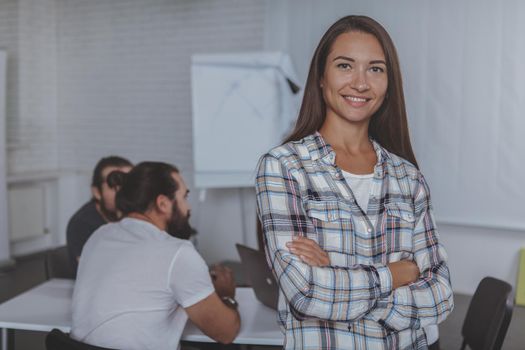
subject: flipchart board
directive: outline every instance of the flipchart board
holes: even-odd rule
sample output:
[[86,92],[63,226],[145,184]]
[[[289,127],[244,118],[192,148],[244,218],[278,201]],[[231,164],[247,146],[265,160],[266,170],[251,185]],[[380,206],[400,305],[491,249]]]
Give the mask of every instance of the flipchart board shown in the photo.
[[258,159],[271,148],[281,143],[285,135],[290,132],[297,115],[300,97],[296,75],[288,55],[280,52],[252,52],[248,53],[193,55],[191,72],[192,84],[193,145],[195,180],[195,187],[202,188],[253,187]]

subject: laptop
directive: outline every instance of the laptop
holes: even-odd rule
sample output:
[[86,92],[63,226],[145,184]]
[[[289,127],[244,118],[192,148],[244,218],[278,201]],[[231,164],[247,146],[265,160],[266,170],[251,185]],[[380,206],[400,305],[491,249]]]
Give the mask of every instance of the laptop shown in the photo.
[[279,287],[270,269],[267,264],[264,252],[250,248],[240,244],[235,244],[241,260],[245,275],[254,291],[256,297],[260,302],[266,306],[276,310],[278,305]]

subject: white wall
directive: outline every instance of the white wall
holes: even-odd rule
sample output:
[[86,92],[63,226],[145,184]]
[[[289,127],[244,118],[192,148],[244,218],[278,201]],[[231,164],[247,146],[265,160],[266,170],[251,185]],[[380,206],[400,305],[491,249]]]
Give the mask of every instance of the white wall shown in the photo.
[[245,220],[253,225],[243,225],[245,215],[240,206],[240,200],[248,196],[240,190],[208,190],[205,202],[197,201],[199,194],[193,187],[193,169],[190,71],[191,55],[195,53],[213,53],[261,50],[264,36],[264,3],[259,1],[228,0],[222,1],[146,1],[141,0],[123,1],[85,1],[57,0],[58,36],[58,70],[59,150],[60,168],[89,173],[98,159],[109,154],[123,155],[135,162],[146,160],[159,160],[177,164],[191,190],[192,222],[199,232],[198,241],[200,250],[209,262],[238,258],[233,243],[243,242],[245,233],[249,236],[247,243],[255,242],[255,208]]
[[484,276],[491,276],[502,279],[516,287],[519,261],[519,250],[525,246],[525,232],[493,228],[470,227],[442,224],[438,223],[438,231],[449,256],[449,266],[451,274],[453,290],[460,293],[473,294],[478,283]]
[[[32,0],[2,0],[0,4],[0,47],[7,52],[7,78],[5,115],[7,159],[1,170],[6,172],[8,180],[14,176],[46,172],[57,168],[58,162],[57,156],[56,97],[56,24],[54,0],[45,0],[36,2]],[[14,251],[16,247],[3,243],[2,248]],[[2,243],[8,236],[2,234]],[[2,220],[2,224],[6,225],[7,220]]]
[[57,122],[57,76],[56,13],[54,0],[29,0],[7,1],[0,2],[0,11],[6,18],[6,32],[0,36],[1,43],[8,51],[7,127],[8,161],[8,173],[12,175],[22,173],[56,170],[58,165]]
[[135,161],[148,159],[168,161],[176,164],[188,175],[193,171],[190,73],[190,58],[193,53],[206,53],[256,50],[261,48],[263,32],[263,4],[256,1],[228,0],[224,1],[145,1],[141,0],[121,1],[82,1],[58,0],[59,78],[58,82],[59,106],[60,167],[91,170],[94,163],[102,156],[113,153],[128,157]]
[[6,86],[6,63],[7,59],[6,52],[0,50],[0,267],[10,263],[10,247],[8,237],[8,219],[6,173],[6,132],[5,104]]
[[[24,254],[65,242],[65,227],[70,216],[89,196],[89,182],[92,169],[99,158],[111,154],[118,154],[137,162],[144,160],[159,160],[177,164],[192,191],[193,223],[199,232],[201,251],[209,262],[237,257],[233,243],[243,241],[253,245],[255,241],[255,211],[249,190],[209,190],[203,203],[198,200],[199,192],[193,189],[193,173],[190,74],[191,54],[262,50],[264,38],[264,1],[227,0],[222,1],[102,0],[79,1],[73,0],[1,0],[0,5],[0,29],[0,46],[6,47],[12,60],[8,76],[8,171],[12,178],[27,177],[29,173],[55,172],[58,203],[54,209],[58,230],[50,236],[19,243],[14,250],[15,254]],[[249,202],[249,212],[240,206],[243,199]]]

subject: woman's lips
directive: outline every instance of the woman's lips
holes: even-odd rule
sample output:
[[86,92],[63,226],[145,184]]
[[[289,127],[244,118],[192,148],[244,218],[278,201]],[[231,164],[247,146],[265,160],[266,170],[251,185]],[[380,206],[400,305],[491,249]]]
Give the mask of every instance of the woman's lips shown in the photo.
[[343,98],[353,107],[358,108],[368,104],[366,103],[372,99],[365,97],[354,96],[350,95],[343,95]]

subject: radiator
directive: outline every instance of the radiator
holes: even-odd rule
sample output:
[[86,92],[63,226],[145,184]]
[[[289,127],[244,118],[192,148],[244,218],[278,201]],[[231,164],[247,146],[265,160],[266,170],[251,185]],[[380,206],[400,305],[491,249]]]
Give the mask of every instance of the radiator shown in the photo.
[[11,242],[16,242],[39,237],[49,232],[46,221],[46,187],[40,184],[29,184],[25,185],[18,185],[8,188],[9,237]]

